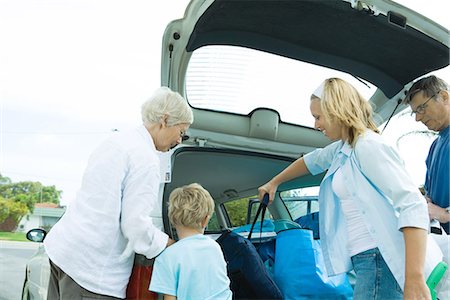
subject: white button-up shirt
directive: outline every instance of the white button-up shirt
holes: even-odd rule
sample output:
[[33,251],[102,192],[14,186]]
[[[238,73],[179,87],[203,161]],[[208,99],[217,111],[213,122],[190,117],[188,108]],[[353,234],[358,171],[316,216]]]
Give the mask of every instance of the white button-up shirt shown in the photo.
[[90,291],[101,294],[124,298],[133,264],[135,252],[150,258],[157,256],[166,246],[169,237],[154,224],[161,224],[162,210],[159,196],[160,180],[160,165],[158,155],[152,139],[143,125],[134,130],[116,134],[101,144],[91,155],[83,177],[81,188],[61,219],[51,230],[44,242],[46,251],[50,259],[81,286]]
[[[375,241],[383,257],[400,286],[403,288],[405,279],[405,247],[403,235],[400,229],[404,227],[414,227],[429,230],[429,221],[426,202],[404,167],[403,162],[396,151],[384,142],[381,136],[371,131],[366,131],[364,135],[359,138],[354,148],[348,144],[341,141],[335,142],[324,148],[316,150],[304,156],[304,161],[310,173],[314,175],[328,170],[321,184],[319,193],[320,227],[321,243],[327,271],[330,275],[346,272],[352,269],[351,261],[347,246],[347,231],[345,219],[339,201],[332,188],[332,179],[336,169],[341,168],[346,186],[350,189],[349,195],[359,208],[369,232]],[[428,239],[427,260],[425,268],[426,276],[430,273],[432,269],[442,258],[442,254],[433,240]]]

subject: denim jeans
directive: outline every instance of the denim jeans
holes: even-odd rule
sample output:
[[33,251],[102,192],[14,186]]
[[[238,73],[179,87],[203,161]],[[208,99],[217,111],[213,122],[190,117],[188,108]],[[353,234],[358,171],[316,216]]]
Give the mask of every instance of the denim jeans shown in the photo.
[[351,258],[354,270],[356,274],[356,281],[354,289],[354,300],[364,300],[375,299],[379,300],[392,299],[403,299],[403,292],[387,265],[377,247],[360,253]]

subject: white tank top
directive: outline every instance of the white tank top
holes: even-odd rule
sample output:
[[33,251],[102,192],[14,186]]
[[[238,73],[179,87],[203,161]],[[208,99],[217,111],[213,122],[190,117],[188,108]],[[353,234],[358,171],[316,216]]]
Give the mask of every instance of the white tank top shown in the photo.
[[353,256],[364,251],[377,247],[376,243],[370,234],[364,222],[363,217],[355,202],[356,199],[351,199],[351,195],[347,186],[346,187],[341,167],[334,174],[332,182],[332,189],[339,199],[341,204],[342,210],[347,222],[348,242],[347,247],[351,256]]

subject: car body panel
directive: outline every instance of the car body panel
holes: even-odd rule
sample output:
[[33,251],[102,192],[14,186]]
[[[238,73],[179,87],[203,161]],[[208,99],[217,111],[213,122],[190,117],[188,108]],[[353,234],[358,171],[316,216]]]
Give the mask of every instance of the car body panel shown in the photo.
[[[355,1],[355,6],[346,1],[315,0],[305,1],[288,0],[278,1],[231,0],[206,1],[193,0],[189,6],[183,19],[174,21],[167,26],[163,41],[162,64],[162,82],[183,93],[183,72],[190,53],[201,46],[210,45],[239,45],[345,71],[373,83],[382,90],[388,97],[392,97],[402,90],[404,86],[420,76],[448,65],[449,49],[448,30],[416,12],[390,1],[368,1],[371,5],[364,5],[362,1]],[[402,26],[396,24],[394,14],[406,23]]]
[[47,299],[47,291],[50,275],[50,266],[48,257],[43,246],[42,242],[41,242],[36,253],[31,257],[26,266],[26,270],[24,287],[22,293],[22,299],[40,299],[44,300]]
[[[376,113],[381,117],[380,125],[390,116],[404,95],[404,91],[411,85],[413,80],[432,71],[449,65],[449,31],[431,20],[401,5],[391,1],[332,1],[326,0],[304,1],[288,0],[276,1],[232,0],[194,0],[189,4],[183,19],[175,20],[167,26],[163,39],[161,73],[161,84],[176,90],[186,97],[186,71],[193,51],[207,45],[230,45],[251,48],[342,71],[372,83],[378,88],[370,100],[374,104]],[[258,108],[246,116],[194,108],[194,122],[191,127],[189,144],[206,145],[239,148],[244,140],[252,143],[252,150],[268,153],[277,153],[293,157],[292,152],[304,153],[313,148],[322,147],[330,142],[314,129],[281,122],[275,111]],[[261,114],[269,125],[265,127],[256,114]],[[396,112],[405,109],[404,104]],[[289,148],[293,145],[301,146],[296,148]],[[224,134],[219,139],[217,133]]]

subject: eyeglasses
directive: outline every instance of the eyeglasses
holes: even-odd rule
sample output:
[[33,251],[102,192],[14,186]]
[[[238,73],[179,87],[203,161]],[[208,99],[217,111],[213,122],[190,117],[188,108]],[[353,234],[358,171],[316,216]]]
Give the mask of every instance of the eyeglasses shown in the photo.
[[177,124],[178,129],[179,127],[180,133],[180,137],[182,141],[185,141],[189,139],[189,136],[188,136],[186,131],[183,131]]
[[430,97],[422,104],[418,106],[417,107],[416,109],[411,111],[411,116],[413,116],[415,114],[421,114],[425,113],[425,110],[427,106],[427,103],[439,93],[435,93]]
[[180,136],[182,141],[185,141],[189,139],[189,137],[186,132],[180,131]]

